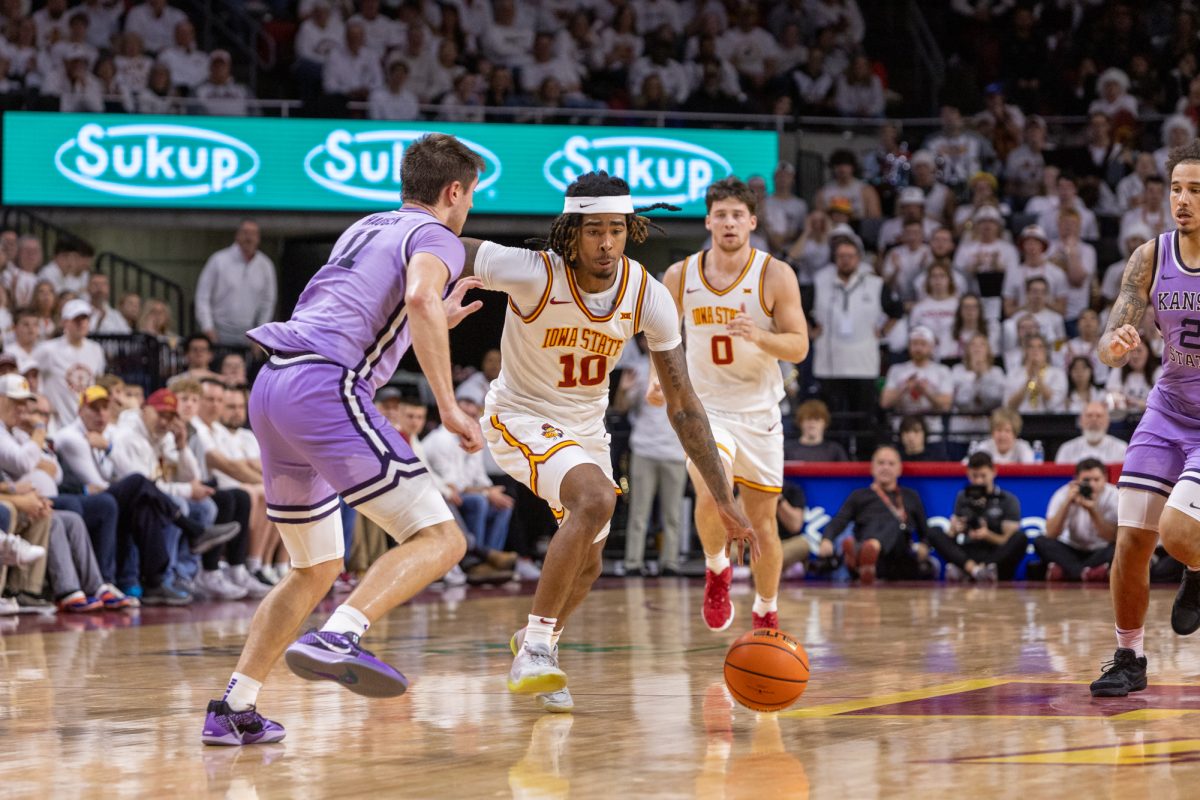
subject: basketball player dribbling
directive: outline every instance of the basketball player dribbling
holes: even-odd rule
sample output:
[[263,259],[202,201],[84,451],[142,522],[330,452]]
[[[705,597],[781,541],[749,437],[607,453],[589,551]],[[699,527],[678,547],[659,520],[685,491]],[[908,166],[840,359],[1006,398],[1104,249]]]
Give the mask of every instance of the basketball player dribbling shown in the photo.
[[[401,161],[402,209],[365,216],[341,234],[328,261],[309,282],[288,322],[267,324],[248,333],[271,357],[254,384],[250,399],[250,421],[261,446],[268,515],[278,526],[294,567],[263,601],[254,615],[244,649],[222,699],[210,701],[201,740],[212,745],[275,743],[284,737],[283,727],[257,713],[257,692],[286,647],[288,667],[305,679],[334,681],[363,696],[396,696],[407,689],[407,678],[359,645],[370,624],[447,572],[465,553],[465,541],[440,494],[408,445],[371,403],[375,390],[388,381],[411,343],[435,397],[443,423],[470,453],[483,447],[479,423],[459,409],[453,394],[448,330],[482,304],[460,305],[464,292],[479,281],[461,280],[447,298],[445,289],[461,274],[465,251],[459,240],[484,161],[452,136],[430,134],[409,145]],[[342,570],[344,549],[338,496],[388,532],[398,543],[372,565],[356,589],[319,630],[308,632],[288,648],[288,643]]]
[[[757,225],[755,196],[743,181],[730,177],[712,184],[706,192],[706,228],[712,233],[712,247],[670,266],[662,281],[674,298],[686,332],[688,370],[707,413],[723,462],[728,486],[737,485],[741,503],[759,537],[761,556],[751,564],[757,594],[752,610],[752,628],[778,628],[777,597],[783,563],[776,514],[783,478],[783,436],[779,404],[785,395],[779,360],[798,364],[807,356],[809,343],[797,277],[789,266],[750,246],[750,235]],[[730,596],[732,570],[712,495],[697,478],[689,462],[696,493],[695,522],[705,554],[706,582],[701,616],[712,631],[723,631],[733,623],[734,609]],[[650,403],[662,402],[654,381],[647,395]]]
[[1187,635],[1200,628],[1200,139],[1171,152],[1168,162],[1171,213],[1177,229],[1140,246],[1132,255],[1124,271],[1121,290],[1107,321],[1107,328],[1098,345],[1098,357],[1111,368],[1121,368],[1141,341],[1137,328],[1148,304],[1164,340],[1161,374],[1148,397],[1146,409],[1130,441],[1119,482],[1117,545],[1110,578],[1118,647],[1091,688],[1092,696],[1122,696],[1147,688],[1147,663],[1143,650],[1144,621],[1149,601],[1149,564],[1158,540],[1186,569],[1172,609],[1171,622],[1176,634]]
[[535,251],[466,238],[467,268],[482,280],[484,288],[505,292],[510,297],[502,338],[502,369],[487,395],[483,425],[485,438],[497,464],[547,502],[561,524],[549,546],[527,624],[510,641],[515,657],[507,682],[511,692],[537,694],[544,709],[561,713],[574,708],[565,673],[558,665],[558,639],[571,613],[581,604],[601,570],[601,557],[616,499],[609,450],[609,436],[603,425],[609,392],[609,375],[628,340],[643,331],[662,384],[671,422],[699,477],[708,484],[725,529],[727,546],[748,544],[757,558],[757,539],[727,484],[705,412],[690,383],[675,310],[668,291],[641,265],[623,255],[627,241],[644,242],[650,222],[635,211],[627,182],[604,172],[583,174],[568,187],[563,212],[552,224],[547,250]]

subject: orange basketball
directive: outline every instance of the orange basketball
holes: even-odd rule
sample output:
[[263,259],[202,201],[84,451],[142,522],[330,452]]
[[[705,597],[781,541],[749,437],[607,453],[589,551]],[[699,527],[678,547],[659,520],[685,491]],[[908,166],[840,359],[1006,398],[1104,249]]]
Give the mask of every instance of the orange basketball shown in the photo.
[[805,692],[810,672],[807,654],[799,642],[782,631],[770,629],[756,629],[736,640],[727,651],[724,666],[724,676],[726,684],[734,699],[741,704],[756,711],[779,711],[791,705]]

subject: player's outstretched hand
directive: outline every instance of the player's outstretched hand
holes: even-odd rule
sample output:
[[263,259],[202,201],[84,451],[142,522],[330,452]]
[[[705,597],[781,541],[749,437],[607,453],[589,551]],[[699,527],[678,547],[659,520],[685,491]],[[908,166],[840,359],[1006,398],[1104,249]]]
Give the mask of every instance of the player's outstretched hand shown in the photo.
[[458,435],[462,449],[469,453],[477,452],[482,448],[483,440],[480,425],[478,420],[462,411],[457,405],[441,414],[443,425],[451,432]]
[[483,304],[480,300],[474,301],[464,306],[462,302],[466,292],[472,289],[482,288],[483,284],[479,277],[471,276],[459,280],[444,302],[448,328],[452,329],[466,317],[482,308]]
[[742,564],[747,544],[752,559],[758,559],[761,553],[757,536],[748,519],[740,507],[735,502],[727,505],[719,505],[718,509],[726,531],[727,542],[726,547],[726,554],[738,564]]
[[1113,361],[1119,360],[1123,358],[1140,344],[1141,337],[1136,327],[1130,324],[1125,324],[1112,331],[1107,343],[1110,356]]

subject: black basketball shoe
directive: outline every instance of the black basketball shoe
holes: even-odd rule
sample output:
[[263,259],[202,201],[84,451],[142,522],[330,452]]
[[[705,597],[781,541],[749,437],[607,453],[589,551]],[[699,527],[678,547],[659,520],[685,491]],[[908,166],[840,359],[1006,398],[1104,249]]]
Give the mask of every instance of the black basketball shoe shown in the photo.
[[1200,628],[1200,572],[1185,569],[1183,575],[1180,586],[1173,604],[1171,616],[1172,629],[1179,635],[1188,635]]
[[1091,684],[1090,689],[1092,697],[1124,697],[1130,693],[1146,689],[1147,685],[1146,669],[1147,661],[1145,657],[1137,657],[1131,648],[1118,648],[1115,652],[1113,660],[1103,665],[1101,676]]

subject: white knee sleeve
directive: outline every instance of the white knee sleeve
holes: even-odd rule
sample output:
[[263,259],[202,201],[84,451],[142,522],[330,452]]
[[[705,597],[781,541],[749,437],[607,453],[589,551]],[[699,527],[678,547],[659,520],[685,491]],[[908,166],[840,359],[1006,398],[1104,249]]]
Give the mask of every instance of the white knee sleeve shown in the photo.
[[1163,508],[1167,502],[1167,498],[1153,491],[1121,486],[1118,490],[1118,527],[1126,527],[1158,533],[1159,529],[1159,518]]
[[1186,478],[1189,472],[1185,472],[1175,486],[1166,502],[1167,505],[1183,513],[1200,522],[1200,483]]
[[275,523],[291,559],[293,567],[301,568],[311,567],[323,562],[344,558],[344,541],[341,514],[336,511],[314,522],[295,524],[276,521]]
[[398,491],[390,491],[355,506],[356,511],[363,514],[382,528],[399,544],[421,530],[448,521],[453,521],[453,517],[444,499],[430,484],[428,490],[417,493]]

